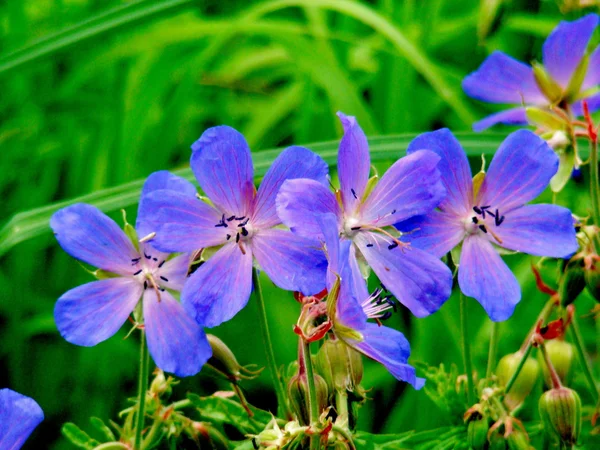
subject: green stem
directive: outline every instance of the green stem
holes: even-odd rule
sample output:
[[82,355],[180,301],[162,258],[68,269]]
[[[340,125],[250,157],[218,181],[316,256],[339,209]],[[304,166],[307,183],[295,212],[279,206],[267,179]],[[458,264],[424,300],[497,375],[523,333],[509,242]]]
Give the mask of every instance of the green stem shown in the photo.
[[499,331],[499,322],[492,322],[492,328],[489,346],[488,359],[486,373],[486,378],[488,379],[490,378],[495,367],[496,362],[497,348],[497,343]]
[[283,417],[292,418],[286,398],[284,386],[278,372],[267,320],[267,315],[259,278],[257,270],[253,268],[252,278],[255,291],[255,296],[259,311],[259,321],[265,346],[267,361],[276,393],[278,402],[278,416]]
[[140,360],[138,386],[138,395],[137,416],[135,434],[134,450],[142,450],[142,437],[145,421],[145,417],[144,413],[146,400],[146,395],[148,388],[148,383],[149,358],[145,335],[145,331],[141,329],[140,346]]
[[349,419],[348,400],[348,396],[345,391],[336,390],[335,398],[336,398],[335,405],[336,403],[337,415],[336,424],[341,427],[347,428]]
[[598,402],[599,398],[598,389],[594,379],[592,369],[589,362],[589,358],[587,356],[577,319],[575,314],[573,314],[571,324],[569,328],[578,354],[579,361],[585,375],[591,395],[595,402]]
[[467,396],[469,405],[473,405],[475,403],[474,384],[473,379],[470,343],[468,335],[467,312],[467,299],[461,291],[460,294],[460,315],[462,340],[462,344],[464,364],[467,380]]
[[[310,350],[310,344],[302,340],[302,344],[303,348],[302,355],[306,372],[309,400],[310,422],[311,431],[315,432],[315,425],[318,424],[319,418],[319,414],[313,368]],[[320,434],[310,434],[310,450],[318,450],[320,447]]]
[[591,177],[590,182],[590,186],[592,205],[592,211],[594,223],[596,226],[600,226],[600,184],[599,179],[598,156],[598,144],[597,140],[591,141],[590,166],[590,173]]
[[524,353],[515,371],[512,376],[509,380],[505,388],[505,395],[508,394],[515,382],[530,354],[533,347],[531,338],[524,350],[520,350]]

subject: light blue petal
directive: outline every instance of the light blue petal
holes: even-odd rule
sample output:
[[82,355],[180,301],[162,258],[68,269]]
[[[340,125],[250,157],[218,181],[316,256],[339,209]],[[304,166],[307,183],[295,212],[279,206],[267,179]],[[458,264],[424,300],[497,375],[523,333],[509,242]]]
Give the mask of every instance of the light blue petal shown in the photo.
[[527,125],[528,123],[525,107],[519,107],[495,113],[473,124],[473,130],[476,132],[480,132],[485,130],[492,126],[500,123],[507,125]]
[[588,68],[587,73],[582,86],[582,90],[589,89],[600,85],[600,44],[590,55],[588,64]]
[[406,233],[401,238],[402,241],[408,243],[412,246],[426,251],[438,257],[442,257],[460,243],[465,234],[463,219],[454,215],[436,211],[434,211],[425,216],[416,216],[408,220],[395,225],[401,232]]
[[37,403],[32,399],[9,389],[0,389],[0,450],[19,450],[26,440],[37,426],[43,421],[44,417],[43,411]]
[[177,291],[181,291],[187,278],[187,276],[191,262],[191,254],[182,254],[168,260],[160,267],[156,269],[158,281],[162,287],[163,287]]
[[[590,113],[592,113],[600,109],[600,93],[591,96],[585,99],[588,105],[588,109]],[[572,104],[572,113],[576,116],[580,117],[584,116],[583,107],[583,101],[581,100]]]

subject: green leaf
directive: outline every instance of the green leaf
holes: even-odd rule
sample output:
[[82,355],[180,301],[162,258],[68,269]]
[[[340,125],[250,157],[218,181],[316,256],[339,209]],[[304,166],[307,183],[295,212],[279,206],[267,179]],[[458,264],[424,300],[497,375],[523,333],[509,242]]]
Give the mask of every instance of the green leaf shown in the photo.
[[92,450],[101,443],[92,438],[86,433],[78,427],[73,423],[65,423],[62,428],[62,433],[71,443],[79,448],[82,448],[88,450]]
[[116,439],[111,429],[99,418],[95,417],[90,417],[90,421],[92,425],[101,435],[103,440],[110,441],[115,441]]

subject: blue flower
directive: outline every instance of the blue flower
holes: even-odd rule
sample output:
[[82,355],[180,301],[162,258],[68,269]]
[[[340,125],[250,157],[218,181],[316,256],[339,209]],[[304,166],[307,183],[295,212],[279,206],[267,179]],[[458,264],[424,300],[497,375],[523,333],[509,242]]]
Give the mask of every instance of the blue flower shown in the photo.
[[243,136],[231,127],[219,126],[207,130],[192,146],[191,167],[202,189],[212,204],[172,191],[154,191],[143,200],[149,205],[152,228],[157,234],[151,243],[163,251],[181,251],[190,252],[200,248],[221,247],[189,277],[182,292],[182,303],[201,325],[211,327],[216,326],[230,319],[247,304],[252,286],[253,258],[276,285],[283,289],[314,293],[321,291],[325,286],[326,261],[315,240],[301,237],[281,228],[275,209],[275,197],[282,183],[288,179],[298,177],[310,178],[319,184],[327,182],[327,165],[319,156],[302,147],[291,147],[282,152],[273,163],[256,192],[253,182],[253,167],[250,150]]
[[391,292],[418,317],[423,317],[437,310],[450,297],[452,278],[450,270],[437,258],[417,248],[410,247],[397,238],[397,231],[390,225],[417,215],[428,213],[436,207],[445,194],[437,166],[440,157],[426,150],[398,159],[371,190],[369,183],[370,158],[366,137],[354,118],[338,113],[344,128],[344,134],[339,147],[338,166],[341,189],[335,196],[326,186],[311,180],[301,179],[285,181],[277,197],[277,211],[283,222],[295,233],[305,236],[323,236],[317,220],[322,214],[332,213],[336,218],[336,228],[341,239],[353,242],[349,249],[352,265],[357,264],[357,259],[365,260]]
[[475,192],[467,157],[458,142],[448,129],[421,134],[409,144],[408,154],[416,154],[422,149],[433,151],[442,158],[439,166],[448,195],[439,206],[439,210],[397,225],[403,231],[414,230],[410,235],[412,244],[440,257],[462,243],[458,275],[459,284],[463,293],[478,300],[493,321],[502,321],[510,317],[521,297],[520,287],[514,275],[500,257],[495,247],[542,256],[566,258],[578,249],[572,215],[569,210],[561,206],[544,204],[524,205],[543,191],[558,168],[558,158],[545,141],[530,131],[520,130],[509,135],[499,148],[479,189]]
[[[147,243],[139,243],[139,252],[121,228],[97,208],[86,204],[76,204],[58,211],[53,215],[50,224],[60,245],[69,255],[109,273],[109,277],[74,288],[60,297],[55,307],[55,319],[60,333],[68,342],[83,346],[93,346],[114,335],[143,298],[143,315],[149,351],[157,365],[163,370],[182,377],[197,374],[213,352],[202,329],[185,311],[180,302],[169,292],[181,290],[186,279],[191,258],[186,253],[169,259],[169,254],[158,251]],[[155,190],[174,190],[194,200],[196,193],[195,187],[183,179],[164,171],[152,174],[146,181],[143,188],[136,226],[138,236],[146,236],[150,231],[147,220],[149,210],[142,197]]]
[[0,450],[18,450],[37,426],[43,421],[44,417],[43,412],[37,403],[32,399],[9,389],[0,389]]
[[[376,290],[373,294],[369,294],[366,284],[355,259],[349,258],[351,241],[347,240],[339,241],[337,219],[333,214],[327,213],[317,218],[324,240],[329,262],[327,278],[327,286],[330,293],[336,291],[336,284],[339,280],[337,298],[328,299],[328,311],[335,336],[357,351],[382,364],[396,379],[410,383],[416,389],[420,389],[426,380],[417,377],[415,369],[407,363],[410,353],[410,344],[401,332],[381,325],[381,321],[388,317],[396,306],[389,296],[381,289]],[[377,323],[367,321],[373,318]]]
[[[543,65],[547,73],[562,92],[562,98],[547,98],[536,81],[532,67],[518,61],[499,51],[493,52],[478,69],[463,80],[463,89],[470,96],[483,101],[494,103],[517,104],[521,106],[491,115],[473,125],[474,131],[481,131],[497,123],[524,125],[528,123],[525,111],[526,106],[548,107],[566,99],[571,105],[573,113],[577,116],[583,115],[580,98],[586,98],[591,112],[600,108],[600,94],[593,90],[600,82],[600,45],[590,54],[586,74],[581,85],[573,78],[585,55],[588,44],[598,24],[599,16],[595,14],[590,14],[573,22],[561,22],[548,37],[543,46]],[[570,87],[578,92],[568,92]],[[569,86],[573,80],[575,86]]]

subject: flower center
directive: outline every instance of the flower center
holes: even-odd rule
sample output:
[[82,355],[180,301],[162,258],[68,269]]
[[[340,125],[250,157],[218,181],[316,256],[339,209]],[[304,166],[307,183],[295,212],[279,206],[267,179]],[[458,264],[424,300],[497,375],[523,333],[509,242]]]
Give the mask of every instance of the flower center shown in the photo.
[[387,290],[383,284],[378,288],[366,299],[361,304],[363,310],[366,316],[370,319],[374,319],[378,322],[390,318],[393,312],[396,312],[397,308],[397,300]]
[[351,240],[358,232],[361,228],[359,223],[359,219],[355,217],[345,218],[344,224],[343,231],[344,236]]
[[464,219],[464,227],[466,232],[471,235],[476,234],[488,234],[494,238],[498,243],[502,244],[502,239],[494,232],[494,228],[500,227],[505,220],[505,216],[500,213],[498,209],[492,210],[491,205],[485,205],[483,206],[474,206],[473,209],[474,214]]
[[164,291],[164,288],[161,287],[161,283],[170,281],[165,277],[160,274],[160,270],[165,263],[167,259],[160,259],[147,249],[142,250],[142,255],[139,257],[131,260],[132,264],[138,269],[133,275],[140,283],[143,283],[145,289],[151,288],[157,291]]

